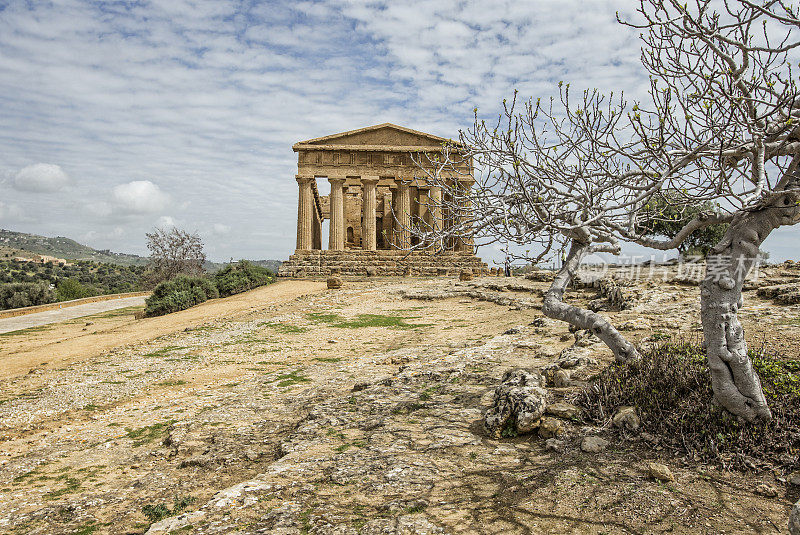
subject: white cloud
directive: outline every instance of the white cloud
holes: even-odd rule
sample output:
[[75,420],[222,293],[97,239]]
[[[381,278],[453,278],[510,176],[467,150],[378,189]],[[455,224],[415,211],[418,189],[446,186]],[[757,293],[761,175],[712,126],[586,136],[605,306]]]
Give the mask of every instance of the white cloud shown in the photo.
[[91,245],[100,242],[122,238],[126,234],[124,229],[120,226],[116,226],[104,229],[100,231],[96,230],[91,230],[80,236],[80,239],[83,243]]
[[156,227],[166,229],[176,227],[176,222],[174,218],[170,216],[162,216],[158,218],[155,224]]
[[[0,198],[20,214],[42,222],[26,230],[51,235],[82,236],[92,229],[108,248],[146,254],[144,234],[158,217],[167,214],[182,226],[207,230],[209,250],[217,249],[223,257],[286,258],[293,249],[296,211],[296,157],[290,146],[296,141],[388,121],[451,138],[471,124],[473,106],[488,120],[498,112],[502,100],[519,88],[520,97],[550,97],[560,79],[571,82],[574,88],[593,87],[639,95],[647,77],[638,64],[637,32],[614,22],[615,10],[629,15],[636,4],[623,0],[521,2],[513,0],[410,0],[403,2],[332,0],[251,2],[178,0],[171,2],[96,3],[67,0],[60,2],[9,2],[0,14],[0,162],[13,171],[0,186]],[[56,195],[32,196],[18,189],[15,171],[33,162],[57,162],[79,179]],[[125,235],[108,233],[113,224],[124,227]]]
[[36,163],[22,168],[14,177],[12,183],[15,188],[22,191],[39,192],[55,192],[61,190],[70,185],[70,178],[59,165],[43,163]]
[[218,236],[222,236],[226,235],[230,233],[231,227],[227,225],[219,223],[214,224],[212,229],[212,233]]
[[112,191],[112,196],[113,204],[124,214],[147,214],[161,211],[169,204],[169,196],[160,189],[159,186],[148,180],[137,180],[115,186]]

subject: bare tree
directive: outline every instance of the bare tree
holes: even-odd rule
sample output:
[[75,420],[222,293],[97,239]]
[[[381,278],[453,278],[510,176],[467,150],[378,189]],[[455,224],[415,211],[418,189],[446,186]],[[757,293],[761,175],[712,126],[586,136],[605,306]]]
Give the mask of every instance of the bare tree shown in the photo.
[[[748,420],[771,417],[758,377],[753,369],[737,313],[742,305],[742,282],[757,260],[760,245],[773,229],[800,221],[800,107],[790,61],[800,45],[796,32],[800,22],[796,9],[782,0],[694,0],[691,5],[672,0],[640,0],[640,23],[620,22],[642,29],[642,64],[651,76],[647,100],[628,105],[622,97],[586,90],[575,103],[566,84],[559,84],[559,99],[526,101],[521,111],[515,99],[506,103],[497,123],[489,126],[476,115],[473,127],[461,134],[460,142],[419,163],[445,191],[440,209],[457,214],[458,224],[449,233],[475,233],[476,238],[531,247],[535,252],[521,255],[535,262],[566,252],[562,266],[544,300],[543,313],[596,333],[622,360],[635,356],[635,350],[604,317],[564,303],[561,299],[583,258],[596,251],[618,251],[620,242],[632,242],[662,250],[675,249],[695,231],[713,224],[729,223],[728,231],[708,255],[706,276],[701,286],[701,309],[704,338],[716,400],[729,411]],[[673,192],[675,203],[698,205],[709,202],[719,206],[718,213],[701,211],[670,239],[657,240],[643,232],[647,203],[659,192]],[[481,173],[470,193],[439,177],[452,176],[453,162],[473,157]],[[436,230],[417,223],[424,243],[435,243]]]
[[149,281],[154,284],[174,277],[181,274],[194,276],[203,275],[203,265],[206,259],[202,240],[197,232],[191,233],[174,227],[168,230],[161,228],[156,228],[151,232],[146,234],[147,238],[147,247],[150,252]]

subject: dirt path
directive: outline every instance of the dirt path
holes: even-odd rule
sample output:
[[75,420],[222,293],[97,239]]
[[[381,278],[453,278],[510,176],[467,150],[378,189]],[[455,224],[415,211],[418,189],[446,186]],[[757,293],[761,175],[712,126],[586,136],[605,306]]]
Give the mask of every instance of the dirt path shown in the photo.
[[[450,295],[455,283],[444,279],[348,282],[341,291],[319,291],[321,283],[284,282],[233,300],[213,303],[171,317],[109,326],[117,340],[131,340],[127,345],[50,365],[0,381],[0,533],[53,534],[158,534],[158,520],[183,511],[190,514],[169,527],[173,533],[315,533],[329,535],[489,533],[777,533],[783,528],[795,492],[766,473],[744,475],[683,463],[667,451],[650,451],[637,440],[617,441],[601,454],[584,453],[578,445],[582,435],[602,432],[564,419],[563,447],[553,452],[538,435],[490,439],[479,422],[500,376],[511,367],[546,367],[575,339],[565,325],[543,318],[538,310],[462,297],[409,299],[410,293]],[[617,322],[641,318],[651,325],[628,333],[636,339],[679,326],[692,328],[699,289],[667,285],[661,292],[650,292],[643,310],[610,313]],[[589,348],[598,362],[571,372],[576,389],[612,359],[602,344]],[[649,459],[669,464],[677,479],[674,484],[657,483],[645,474]],[[770,499],[753,493],[755,480],[776,484],[780,495]],[[53,352],[57,331],[32,333],[52,338],[33,363]],[[83,320],[69,336],[94,342]],[[581,289],[569,297],[587,303],[595,294]],[[531,298],[521,292],[497,289],[502,298]]]
[[325,287],[324,283],[308,281],[283,281],[227,298],[212,300],[187,310],[165,316],[136,320],[133,316],[142,306],[119,309],[61,323],[31,327],[24,330],[0,334],[0,379],[27,373],[34,368],[43,366],[52,368],[92,357],[126,345],[138,343],[213,321],[234,318],[239,315],[274,307],[303,295],[319,291]]
[[13,317],[0,319],[0,334],[7,333],[24,329],[28,329],[50,324],[63,322],[69,320],[124,308],[144,306],[146,296],[137,296],[109,300],[34,313]]

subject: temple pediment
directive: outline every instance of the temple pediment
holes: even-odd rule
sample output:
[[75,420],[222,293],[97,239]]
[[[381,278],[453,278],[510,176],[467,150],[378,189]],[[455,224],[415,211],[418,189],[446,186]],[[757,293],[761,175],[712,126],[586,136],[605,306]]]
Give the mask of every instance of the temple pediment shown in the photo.
[[417,131],[389,123],[382,124],[298,142],[293,147],[293,151],[308,150],[337,150],[396,151],[405,152],[417,150],[434,150],[441,149],[443,143],[450,141],[445,138]]

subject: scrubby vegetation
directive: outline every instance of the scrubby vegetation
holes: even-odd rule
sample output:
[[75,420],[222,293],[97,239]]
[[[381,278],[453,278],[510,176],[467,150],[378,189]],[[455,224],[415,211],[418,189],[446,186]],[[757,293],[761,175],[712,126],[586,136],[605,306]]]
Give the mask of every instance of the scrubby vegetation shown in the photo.
[[52,288],[47,284],[43,282],[23,282],[21,283],[12,283],[0,284],[0,309],[18,308],[50,303],[56,301],[56,295]]
[[591,387],[581,394],[578,401],[585,409],[585,417],[594,424],[606,424],[616,408],[625,405],[634,406],[641,419],[643,429],[656,436],[670,448],[683,452],[696,460],[719,462],[726,466],[745,469],[761,466],[777,466],[787,470],[798,468],[798,451],[800,447],[800,361],[782,359],[752,351],[750,356],[761,381],[773,418],[769,422],[747,423],[730,414],[712,401],[711,383],[705,353],[696,343],[669,341],[643,354],[641,360],[627,364],[613,364],[599,375]]
[[227,265],[213,275],[207,276],[192,277],[181,275],[160,283],[156,286],[152,294],[146,301],[145,316],[158,316],[186,309],[210,299],[232,295],[274,282],[274,276],[269,270],[252,264],[244,260],[237,263]]
[[0,260],[0,292],[4,297],[0,302],[0,308],[15,308],[68,300],[99,295],[128,292],[142,290],[141,277],[144,272],[144,266],[125,266],[87,261],[77,261],[70,265],[62,265],[51,263],[26,262],[9,258]]
[[151,296],[147,298],[145,312],[146,316],[158,316],[186,309],[210,299],[217,298],[219,294],[213,282],[205,277],[189,277],[182,274],[172,279],[160,283],[155,287]]
[[257,266],[247,261],[243,260],[233,264],[229,264],[218,271],[214,274],[213,279],[221,297],[225,297],[246,291],[256,287],[265,285],[273,282],[274,278],[273,273],[269,270],[263,267]]
[[[148,286],[146,266],[127,266],[87,261],[77,261],[68,266],[51,263],[28,262],[9,258],[0,260],[0,309],[16,308],[102,295],[147,290]],[[274,282],[273,271],[243,260],[236,263],[226,265],[210,276],[183,277],[190,280],[203,280],[193,285],[200,289],[199,293],[185,292],[185,281],[172,284],[177,278],[169,281],[157,291],[172,293],[153,300],[153,306],[148,310],[147,315],[160,315],[184,309],[210,298],[232,295]],[[198,300],[202,294],[205,298]]]

